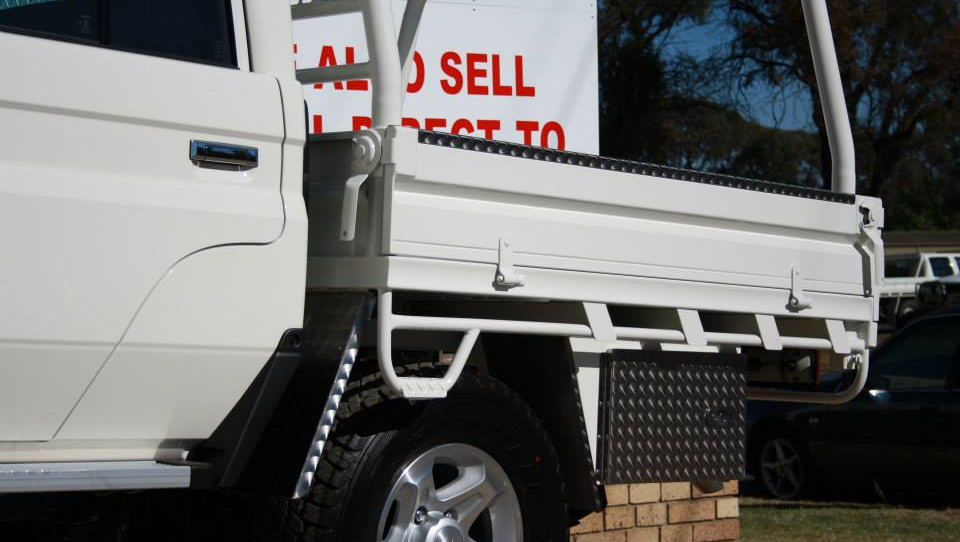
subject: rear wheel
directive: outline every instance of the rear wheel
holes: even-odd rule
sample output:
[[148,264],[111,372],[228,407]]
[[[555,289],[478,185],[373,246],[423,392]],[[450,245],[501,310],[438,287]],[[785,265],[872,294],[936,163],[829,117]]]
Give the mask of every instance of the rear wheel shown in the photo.
[[558,460],[547,434],[530,408],[510,389],[494,379],[465,371],[446,399],[416,403],[389,397],[378,374],[357,377],[346,395],[309,495],[300,501],[291,501],[286,507],[285,530],[287,540],[318,542],[480,542],[567,541],[567,517]]
[[408,542],[433,540],[491,542],[495,541],[518,542],[523,541],[523,524],[518,497],[506,473],[492,456],[477,448],[459,442],[433,447],[409,462],[395,482],[381,511],[377,532],[379,539],[388,542]]

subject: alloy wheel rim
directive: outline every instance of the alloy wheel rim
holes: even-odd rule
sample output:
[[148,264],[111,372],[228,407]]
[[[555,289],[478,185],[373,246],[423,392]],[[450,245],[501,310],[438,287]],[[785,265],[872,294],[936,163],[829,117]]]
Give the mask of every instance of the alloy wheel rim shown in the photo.
[[460,443],[452,443],[431,448],[405,464],[381,509],[377,532],[380,542],[523,542],[521,511],[517,495],[506,473],[490,455],[476,447]]
[[761,476],[765,486],[772,495],[781,499],[791,499],[799,493],[803,482],[803,467],[799,452],[789,440],[777,438],[767,442],[762,449],[760,458]]

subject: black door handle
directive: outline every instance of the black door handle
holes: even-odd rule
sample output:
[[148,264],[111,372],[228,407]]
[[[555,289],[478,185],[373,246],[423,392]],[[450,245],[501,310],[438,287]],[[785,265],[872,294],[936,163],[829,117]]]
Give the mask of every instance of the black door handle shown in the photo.
[[195,165],[200,166],[226,167],[241,170],[256,168],[258,164],[258,148],[243,146],[195,140],[190,140],[190,159]]

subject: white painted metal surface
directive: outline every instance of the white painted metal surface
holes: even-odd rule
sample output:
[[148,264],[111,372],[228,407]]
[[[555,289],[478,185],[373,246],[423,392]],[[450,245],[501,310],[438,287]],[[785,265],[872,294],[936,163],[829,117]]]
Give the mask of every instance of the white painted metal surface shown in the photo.
[[159,464],[151,461],[106,462],[0,464],[0,494],[47,492],[94,491],[188,488],[190,484],[190,467]]
[[[276,80],[268,76],[0,32],[0,48],[31,53],[0,57],[0,127],[0,246],[4,246],[4,265],[0,267],[0,424],[0,441],[49,441],[122,338],[149,294],[177,262],[204,248],[233,243],[269,243],[279,237],[285,220],[279,185],[284,130],[281,103]],[[245,172],[199,169],[187,159],[191,138],[258,147],[260,167]],[[43,65],[59,67],[55,70],[37,69]],[[65,93],[63,81],[73,82]]]
[[[191,444],[210,435],[267,360],[285,330],[302,326],[306,251],[306,214],[302,196],[302,161],[305,132],[301,85],[294,79],[289,47],[290,18],[286,6],[255,3],[246,15],[257,16],[251,32],[254,66],[241,57],[240,71],[0,32],[4,49],[30,52],[0,59],[4,81],[0,93],[0,237],[8,263],[0,271],[0,463],[173,459]],[[258,148],[259,167],[242,171],[200,169],[188,159],[191,138]],[[57,70],[36,70],[39,65],[58,66]],[[71,80],[70,92],[63,92],[63,80]]]
[[856,172],[855,149],[830,23],[826,0],[801,0],[807,32],[809,39],[824,119],[827,131],[832,163],[832,184],[835,191],[851,194],[856,192]]

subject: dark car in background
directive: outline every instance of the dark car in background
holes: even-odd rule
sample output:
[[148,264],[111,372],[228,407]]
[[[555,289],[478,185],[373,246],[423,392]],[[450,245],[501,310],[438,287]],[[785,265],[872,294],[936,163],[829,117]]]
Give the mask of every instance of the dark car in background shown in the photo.
[[[863,392],[847,404],[833,405],[748,401],[748,471],[756,478],[761,489],[775,498],[791,499],[803,494],[814,482],[843,483],[873,482],[881,488],[909,488],[924,491],[937,491],[960,487],[960,306],[918,317],[871,354],[869,377]],[[845,376],[819,383],[822,388],[840,389],[849,385],[850,379]]]

